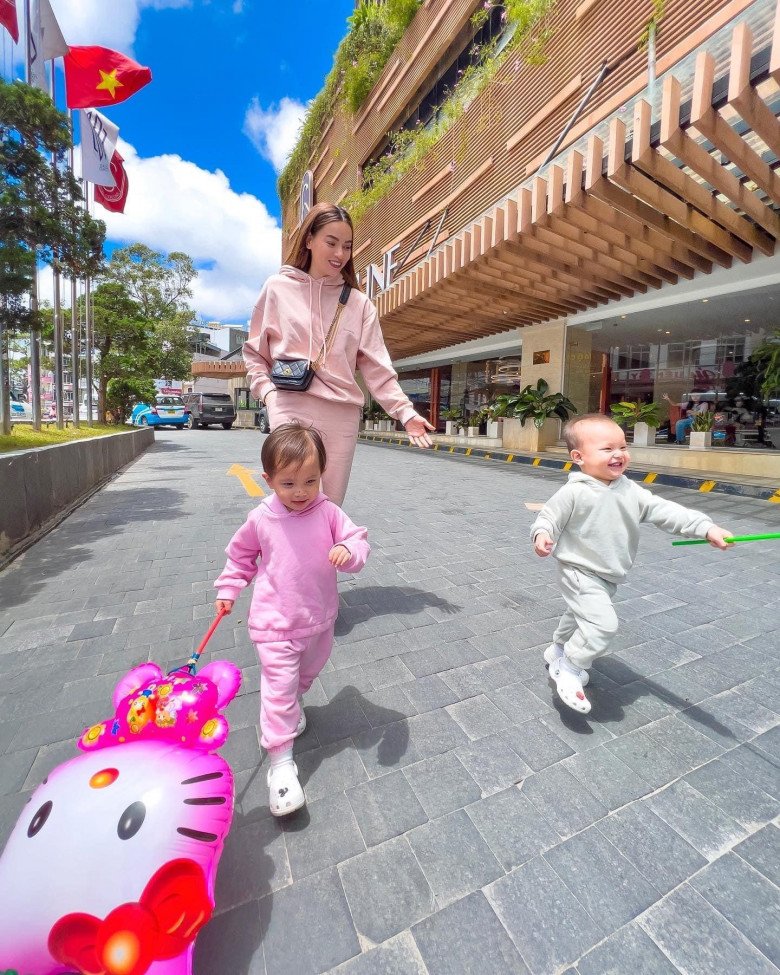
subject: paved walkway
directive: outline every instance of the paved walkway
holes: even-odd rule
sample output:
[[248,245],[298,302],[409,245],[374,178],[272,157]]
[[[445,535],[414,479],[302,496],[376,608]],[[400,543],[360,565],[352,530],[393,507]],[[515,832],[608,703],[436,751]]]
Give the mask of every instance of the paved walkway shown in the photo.
[[[306,700],[309,728],[296,747],[309,808],[281,824],[270,817],[257,734],[258,668],[244,627],[245,599],[216,633],[214,651],[244,666],[243,694],[229,708],[232,732],[224,752],[237,774],[237,809],[217,882],[217,915],[198,938],[196,975],[425,975],[465,975],[472,972],[601,975],[780,972],[780,834],[778,828],[780,550],[770,543],[739,546],[725,555],[706,548],[672,548],[666,535],[648,528],[631,582],[620,591],[622,626],[614,651],[592,675],[590,719],[560,711],[540,662],[561,606],[551,564],[534,558],[526,534],[533,515],[523,503],[544,501],[563,480],[562,474],[360,445],[346,511],[370,529],[373,552],[365,573],[344,582],[336,650]],[[183,661],[207,625],[224,544],[253,502],[227,468],[239,462],[259,475],[259,436],[251,431],[159,433],[156,446],[0,576],[0,842],[5,840],[30,792],[55,765],[74,754],[74,739],[86,724],[109,715],[111,689],[121,672],[150,657],[164,665]],[[659,493],[705,509],[735,533],[779,529],[780,507],[762,501],[659,487]]]

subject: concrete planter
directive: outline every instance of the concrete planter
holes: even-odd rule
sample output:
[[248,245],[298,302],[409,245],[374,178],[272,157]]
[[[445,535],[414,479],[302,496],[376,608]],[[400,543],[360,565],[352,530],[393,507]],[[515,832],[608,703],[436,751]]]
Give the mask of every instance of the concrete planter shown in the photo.
[[479,432],[480,428],[478,427],[471,427],[471,426],[467,428],[467,437],[475,437],[479,436]]
[[637,422],[634,427],[633,434],[633,444],[637,446],[653,446],[655,443],[657,428],[648,426],[646,422]]
[[508,418],[503,423],[502,443],[505,449],[514,450],[520,452],[536,453],[557,442],[560,429],[560,421],[556,419],[547,420],[540,430],[531,420],[523,425],[520,420]]
[[691,431],[690,433],[689,448],[693,450],[703,450],[710,449],[712,445],[712,431]]
[[502,434],[503,423],[504,423],[503,419],[496,420],[490,420],[487,424],[487,436],[493,438],[500,438]]
[[457,421],[449,421],[445,421],[445,434],[449,436],[453,436],[457,434],[458,426]]

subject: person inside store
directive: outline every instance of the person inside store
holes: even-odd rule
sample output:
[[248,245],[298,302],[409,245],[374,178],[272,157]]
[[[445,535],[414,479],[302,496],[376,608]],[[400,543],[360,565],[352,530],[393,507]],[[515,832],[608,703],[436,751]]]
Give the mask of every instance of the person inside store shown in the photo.
[[[680,403],[680,417],[674,422],[675,436],[675,443],[679,445],[684,445],[686,436],[692,427],[694,414],[698,413],[707,412],[710,405],[696,394],[692,394],[691,398],[684,405]],[[671,402],[665,393],[664,398]],[[672,424],[670,414],[670,430]]]
[[400,386],[385,344],[376,310],[370,299],[359,289],[352,254],[353,226],[349,213],[340,206],[322,202],[311,208],[291,242],[287,263],[265,282],[252,314],[249,337],[243,348],[251,393],[267,407],[271,428],[293,421],[318,430],[326,446],[328,463],[322,477],[322,490],[331,501],[341,506],[348,486],[364,398],[355,376],[359,370],[369,391],[390,416],[402,424],[414,446],[431,447],[429,432],[435,428],[418,413]]

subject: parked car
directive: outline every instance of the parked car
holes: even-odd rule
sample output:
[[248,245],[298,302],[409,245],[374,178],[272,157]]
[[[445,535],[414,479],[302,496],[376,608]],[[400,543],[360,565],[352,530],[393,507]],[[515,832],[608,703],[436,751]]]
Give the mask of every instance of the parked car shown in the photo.
[[207,427],[214,424],[221,424],[224,429],[231,429],[236,418],[236,413],[232,398],[229,394],[200,392],[184,394],[183,400],[190,412],[189,427],[194,429]]
[[140,403],[135,406],[130,417],[131,423],[135,426],[169,426],[181,428],[187,426],[189,422],[190,414],[181,397],[177,395],[163,394],[158,394],[153,404]]
[[266,407],[261,404],[255,412],[255,426],[259,429],[261,433],[266,433],[270,432],[270,424]]
[[12,390],[10,393],[10,410],[12,422],[28,422],[32,421],[32,408],[30,404],[19,398]]

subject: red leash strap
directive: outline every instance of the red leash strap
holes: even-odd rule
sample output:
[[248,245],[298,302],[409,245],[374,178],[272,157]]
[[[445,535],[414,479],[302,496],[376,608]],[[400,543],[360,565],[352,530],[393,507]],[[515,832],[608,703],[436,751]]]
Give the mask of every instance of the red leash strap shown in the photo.
[[187,669],[191,676],[195,674],[198,661],[201,655],[222,619],[228,613],[223,609],[219,611],[199,645],[185,664],[173,669],[168,673],[174,673],[179,670]]

